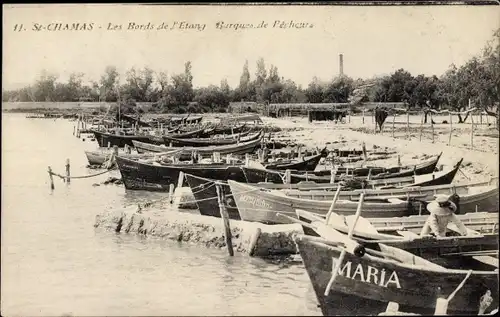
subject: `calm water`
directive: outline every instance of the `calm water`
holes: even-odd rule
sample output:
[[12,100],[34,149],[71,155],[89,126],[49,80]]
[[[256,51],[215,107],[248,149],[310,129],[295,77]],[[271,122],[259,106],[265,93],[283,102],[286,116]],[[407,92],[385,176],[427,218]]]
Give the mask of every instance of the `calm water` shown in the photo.
[[97,142],[83,141],[72,136],[74,123],[65,120],[27,119],[21,114],[2,114],[2,171],[1,312],[2,316],[122,315],[319,315],[315,297],[305,270],[302,265],[286,266],[275,265],[239,254],[230,259],[225,250],[206,249],[200,246],[183,244],[95,230],[93,226],[96,214],[108,208],[117,208],[135,203],[139,200],[159,198],[159,193],[127,192],[123,187],[114,185],[92,187],[93,183],[101,182],[111,175],[104,175],[89,179],[75,180],[68,186],[55,177],[55,191],[50,192],[47,168],[49,164],[56,173],[63,173],[66,158],[70,159],[72,176],[96,173],[85,168],[87,161],[83,151],[97,147]]

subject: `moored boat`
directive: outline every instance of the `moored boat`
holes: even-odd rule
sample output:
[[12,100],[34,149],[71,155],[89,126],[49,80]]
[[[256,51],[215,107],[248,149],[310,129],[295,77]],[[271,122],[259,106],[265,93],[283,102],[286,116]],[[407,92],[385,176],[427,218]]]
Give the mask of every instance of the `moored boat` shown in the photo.
[[[344,190],[339,192],[340,198],[347,199],[355,199],[363,192],[368,196],[387,198],[388,197],[399,198],[403,199],[432,197],[436,192],[456,191],[461,195],[462,189],[452,189],[456,186],[446,184],[429,187],[424,187],[417,185],[423,182],[415,183],[415,180],[430,179],[439,180],[440,178],[449,174],[449,172],[437,172],[430,175],[424,175],[408,178],[367,181],[365,189],[360,190],[343,185]],[[265,182],[252,183],[252,185],[259,188],[273,190],[279,190],[286,195],[297,198],[304,198],[314,200],[326,200],[331,201],[336,190],[340,184],[320,184],[312,182],[302,182],[294,184],[281,184]],[[192,191],[198,202],[198,207],[201,214],[218,216],[218,213],[211,212],[214,206],[213,201],[201,200],[207,197],[217,197],[215,187],[211,186],[206,186]],[[228,200],[226,207],[236,212],[238,208],[234,202],[231,190],[228,184],[222,181],[218,183],[221,185]],[[202,178],[186,174],[186,178],[191,188],[203,184],[213,184],[213,179]],[[488,182],[482,182],[469,185],[474,186],[488,185],[492,183],[493,179]],[[241,166],[242,171],[246,170],[245,166]],[[245,178],[248,182],[247,174],[244,173]],[[394,182],[389,184],[389,180]],[[408,184],[414,184],[410,187]]]
[[124,135],[114,134],[95,130],[90,131],[94,134],[95,138],[98,143],[100,147],[108,147],[108,145],[111,147],[117,146],[120,148],[126,147],[124,145],[133,146],[133,141],[150,142],[150,139],[148,135]]
[[264,168],[271,170],[285,170],[290,169],[288,170],[310,171],[314,171],[322,157],[327,157],[328,153],[325,146],[318,154],[309,157],[305,157],[301,160],[297,161],[279,162],[276,162],[264,164]]
[[[399,217],[417,214],[425,212],[424,203],[428,200],[433,200],[434,195],[442,193],[452,195],[455,191],[459,196],[458,213],[464,213],[473,212],[477,210],[488,211],[498,209],[498,185],[487,182],[468,186],[445,186],[427,191],[425,187],[416,190],[425,192],[425,197],[420,197],[416,200],[411,198],[411,190],[406,193],[410,198],[406,200],[402,197],[381,196],[367,197],[364,207],[366,217],[372,218],[383,217]],[[326,215],[331,205],[331,201],[296,198],[288,196],[281,191],[262,189],[251,185],[229,180],[228,182],[242,220],[260,222],[272,224],[277,223],[290,223],[286,219],[276,214],[280,213],[296,218],[295,209],[302,209],[322,215]],[[354,214],[357,207],[357,200],[351,200],[349,194],[338,200],[335,209],[338,214],[347,215]],[[378,189],[375,193],[381,193]]]
[[[385,310],[389,302],[398,303],[402,311],[423,314],[434,314],[438,297],[448,297],[461,285],[460,289],[448,303],[447,314],[478,314],[482,297],[489,291],[493,300],[486,311],[488,312],[498,307],[498,270],[492,265],[488,269],[475,270],[475,263],[470,262],[467,270],[444,267],[400,249],[379,243],[365,247],[365,254],[361,256],[354,255],[336,242],[302,235],[298,235],[295,240],[322,311],[323,315],[373,315]],[[480,263],[480,268],[484,268],[484,263]],[[336,278],[332,279],[335,272]]]
[[261,144],[262,133],[259,138],[246,142],[241,142],[238,144],[234,144],[217,146],[195,147],[176,147],[158,146],[138,141],[133,141],[133,146],[137,149],[138,153],[151,152],[163,152],[171,150],[181,150],[181,158],[185,158],[189,159],[194,151],[195,152],[201,155],[211,155],[215,152],[217,152],[221,155],[233,154],[236,155],[240,154],[253,153]]
[[[112,155],[113,151],[112,149],[99,149],[101,150],[89,151],[85,151],[89,164],[90,165],[101,165],[110,159]],[[140,154],[130,153],[132,154],[120,152],[119,155],[130,159],[153,159],[156,157],[173,155],[179,151],[175,150],[173,151],[169,151],[161,153],[150,153]]]
[[126,189],[138,190],[161,191],[168,191],[170,184],[176,184],[178,180],[180,171],[203,177],[209,176],[219,179],[226,179],[231,178],[240,180],[244,180],[244,176],[239,167],[223,163],[203,164],[164,164],[144,162],[137,160],[129,159],[118,155],[115,159],[121,174]]
[[[494,263],[498,264],[498,260],[491,257],[498,254],[498,218],[490,218],[491,222],[483,231],[477,231],[467,226],[467,235],[461,236],[459,230],[454,224],[448,224],[447,232],[445,237],[436,238],[431,236],[422,236],[405,228],[387,230],[387,228],[376,228],[368,218],[352,216],[342,216],[332,212],[328,218],[328,224],[324,218],[320,218],[309,212],[297,209],[298,223],[302,224],[304,233],[322,237],[328,239],[349,233],[352,227],[352,239],[364,246],[373,243],[382,242],[387,245],[396,247],[433,261],[435,263],[445,265],[451,264],[456,265],[466,257],[471,257],[475,260],[489,264]],[[470,224],[475,213],[460,215]],[[484,213],[486,217],[490,216],[495,213]],[[423,229],[424,221],[419,229]]]
[[[367,176],[370,174],[374,179],[378,177],[383,178],[385,174],[398,174],[397,177],[401,177],[413,175],[419,175],[426,174],[434,172],[438,162],[442,155],[442,152],[438,154],[438,155],[431,159],[417,164],[408,165],[404,166],[386,167],[371,166],[359,167],[350,167],[352,168],[341,166],[337,167],[336,174],[347,174],[355,176]],[[318,176],[331,175],[331,170],[325,170],[318,172],[314,174]]]
[[[382,177],[355,177],[343,175],[332,177],[331,175],[327,176],[317,176],[315,172],[308,172],[302,173],[295,171],[290,171],[289,183],[293,184],[305,181],[310,181],[318,183],[328,183],[337,182],[345,180],[359,182],[360,188],[375,185],[385,184],[385,186],[399,186],[420,184],[424,184],[427,186],[451,183],[459,169],[462,159],[452,169],[443,173],[439,172],[419,175],[403,173],[399,172],[390,174],[386,174]],[[242,167],[247,177],[249,183],[257,183],[261,181],[266,181],[276,183],[282,183],[285,178],[285,173],[273,170],[248,167]]]
[[179,147],[187,146],[196,147],[214,146],[221,145],[226,145],[235,144],[239,142],[246,142],[254,140],[260,137],[260,131],[249,135],[249,131],[243,132],[234,136],[229,137],[217,138],[205,138],[181,139],[173,137],[167,135],[163,137],[166,144],[172,144],[172,146]]

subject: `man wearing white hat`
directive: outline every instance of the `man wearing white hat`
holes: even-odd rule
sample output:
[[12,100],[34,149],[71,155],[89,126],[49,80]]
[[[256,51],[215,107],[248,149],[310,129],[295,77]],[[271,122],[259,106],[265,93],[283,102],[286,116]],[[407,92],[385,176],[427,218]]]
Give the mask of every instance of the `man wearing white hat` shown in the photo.
[[451,222],[456,225],[461,235],[467,235],[467,230],[465,226],[455,214],[457,207],[452,201],[450,201],[449,197],[444,195],[437,195],[435,200],[427,205],[427,209],[430,213],[430,214],[421,232],[420,236],[428,235],[432,233],[437,237],[445,237],[448,224]]

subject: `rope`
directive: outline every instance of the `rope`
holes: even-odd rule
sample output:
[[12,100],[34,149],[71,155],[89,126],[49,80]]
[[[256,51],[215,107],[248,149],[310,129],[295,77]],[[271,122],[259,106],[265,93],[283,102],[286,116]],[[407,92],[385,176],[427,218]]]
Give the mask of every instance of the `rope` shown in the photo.
[[[210,188],[216,185],[215,184],[213,181],[212,184],[207,187],[203,187],[200,189],[196,191],[193,191],[194,188],[191,189],[193,194],[194,195],[202,191]],[[196,187],[204,186],[206,184],[203,184]],[[207,183],[209,183],[208,181]]]
[[[71,179],[82,179],[89,178],[101,175],[109,172],[116,169],[116,167],[114,167],[112,168],[96,174],[80,176],[70,176],[69,178]],[[50,172],[50,174],[60,177],[62,179],[68,179],[68,178],[68,177],[54,172]]]

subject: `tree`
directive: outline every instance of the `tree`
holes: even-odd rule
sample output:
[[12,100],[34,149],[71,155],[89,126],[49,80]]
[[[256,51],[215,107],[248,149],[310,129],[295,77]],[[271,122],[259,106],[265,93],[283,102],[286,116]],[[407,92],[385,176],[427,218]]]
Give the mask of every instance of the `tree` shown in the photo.
[[229,95],[224,93],[221,88],[212,85],[206,88],[201,88],[196,91],[196,95],[193,100],[198,103],[203,109],[207,111],[224,112],[226,111],[229,104]]
[[123,88],[123,94],[125,95],[125,99],[132,99],[136,101],[146,102],[150,101],[154,91],[152,87],[153,81],[153,70],[147,67],[143,68],[145,69],[137,70],[133,68],[128,71],[126,75],[126,83]]
[[258,87],[264,83],[267,77],[267,71],[266,71],[264,59],[262,57],[257,60],[256,78],[255,80],[257,87]]
[[323,102],[338,103],[347,103],[351,94],[353,90],[353,80],[346,76],[342,76],[336,78],[327,84],[323,86]]
[[56,101],[56,82],[58,75],[50,73],[45,70],[43,70],[40,76],[36,81],[31,96],[34,100],[32,101]]
[[319,103],[323,102],[323,83],[321,83],[319,79],[315,76],[309,84],[307,90],[306,88],[305,94],[309,103]]
[[100,99],[107,102],[114,102],[118,100],[117,90],[119,85],[118,79],[119,75],[115,66],[106,66],[104,73],[101,77],[100,82]]

